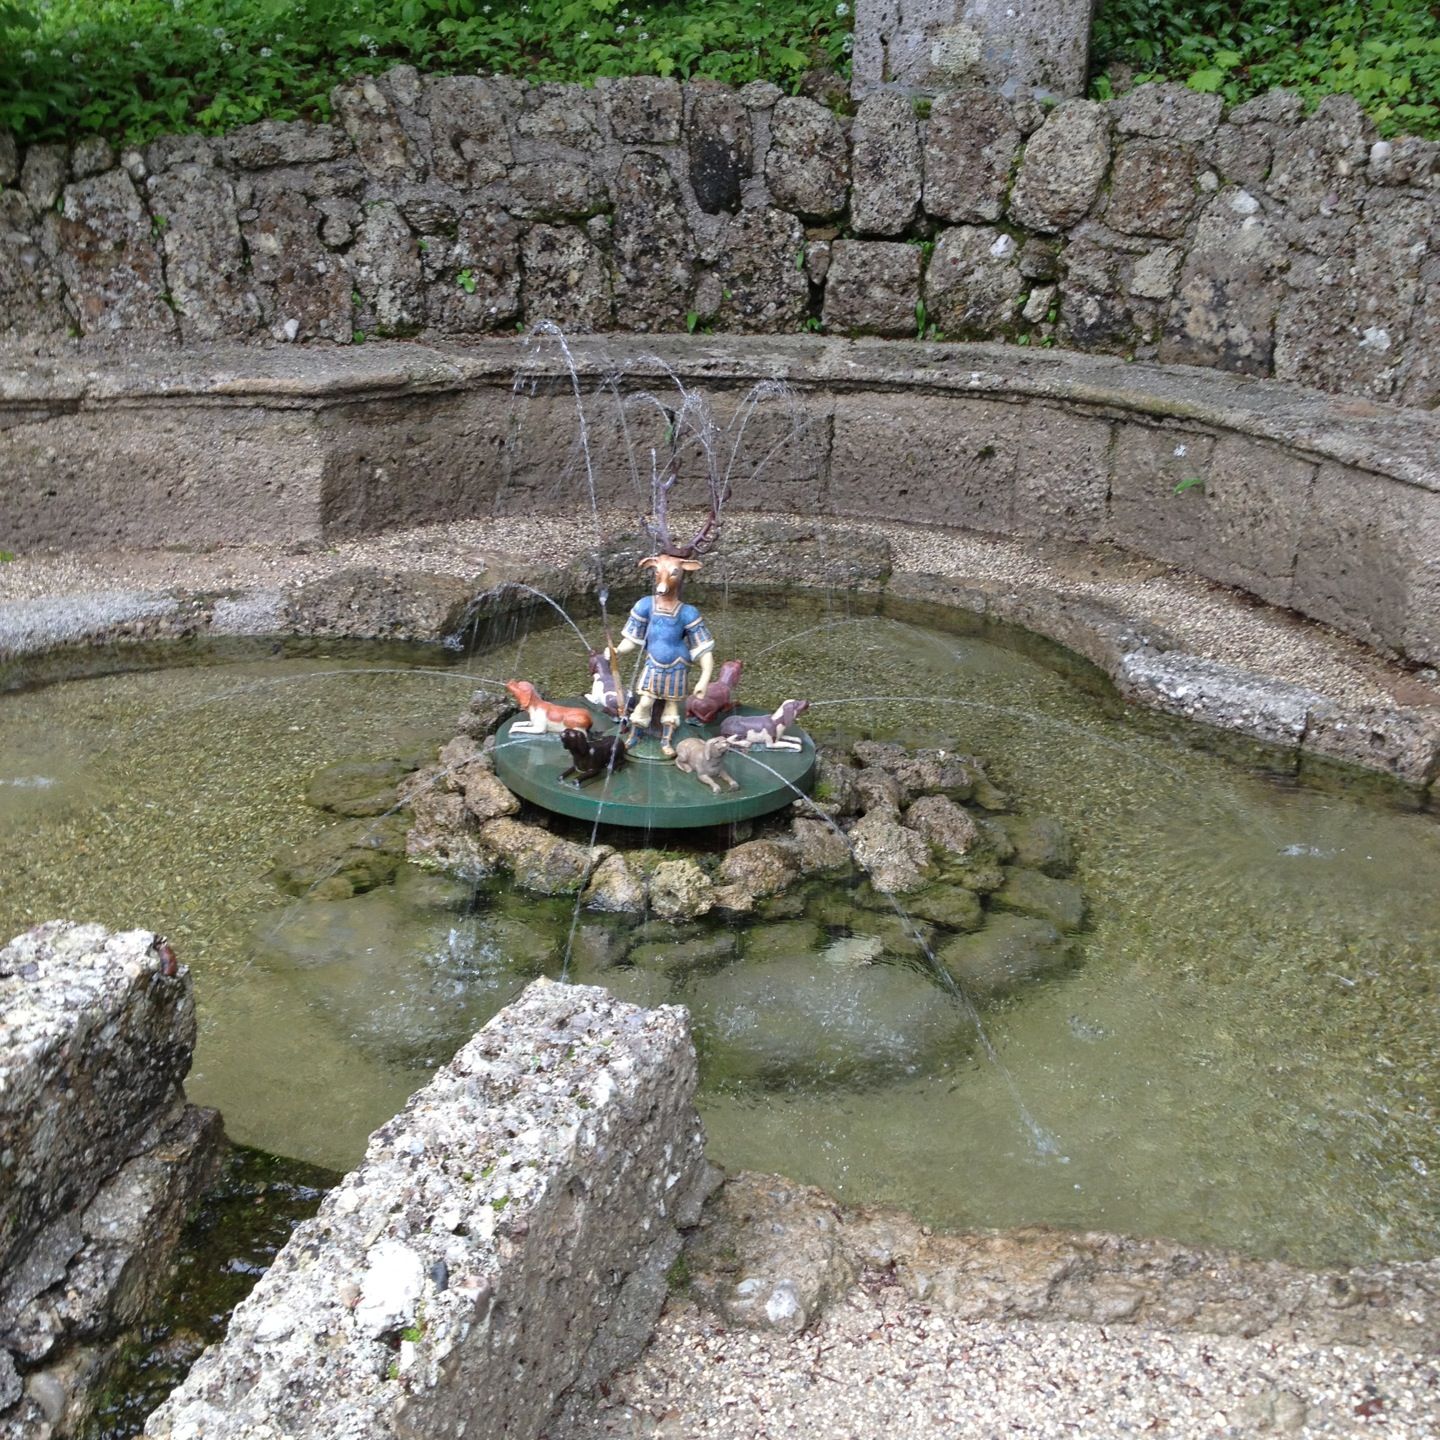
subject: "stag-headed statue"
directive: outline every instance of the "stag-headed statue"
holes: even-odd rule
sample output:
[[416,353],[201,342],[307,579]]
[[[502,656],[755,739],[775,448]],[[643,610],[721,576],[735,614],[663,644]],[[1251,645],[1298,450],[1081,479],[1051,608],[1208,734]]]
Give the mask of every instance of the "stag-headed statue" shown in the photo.
[[629,614],[618,650],[621,655],[643,648],[644,661],[636,688],[639,697],[629,718],[632,736],[650,724],[655,702],[662,699],[661,746],[663,755],[674,756],[674,734],[680,720],[692,663],[699,666],[699,679],[692,694],[703,699],[713,672],[715,643],[698,608],[682,600],[685,577],[701,568],[701,559],[719,539],[721,511],[729,490],[712,486],[710,512],[695,537],[688,543],[675,542],[669,530],[667,499],[678,478],[673,467],[668,477],[654,486],[654,517],[643,522],[656,551],[639,562],[640,568],[653,571],[652,593],[639,599]]

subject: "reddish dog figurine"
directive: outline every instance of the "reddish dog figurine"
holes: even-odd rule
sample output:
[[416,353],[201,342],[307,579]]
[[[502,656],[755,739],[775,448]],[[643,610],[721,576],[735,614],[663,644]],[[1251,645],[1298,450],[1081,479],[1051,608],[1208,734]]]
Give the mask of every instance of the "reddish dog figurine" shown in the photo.
[[511,734],[534,734],[559,733],[567,729],[588,730],[593,722],[593,715],[584,707],[562,706],[544,701],[530,682],[513,680],[506,683],[505,688],[516,705],[528,713],[528,721],[515,724],[511,730]]
[[735,704],[734,692],[738,687],[743,668],[743,662],[737,658],[723,662],[715,679],[710,682],[703,697],[690,696],[686,699],[685,718],[704,724],[710,724]]

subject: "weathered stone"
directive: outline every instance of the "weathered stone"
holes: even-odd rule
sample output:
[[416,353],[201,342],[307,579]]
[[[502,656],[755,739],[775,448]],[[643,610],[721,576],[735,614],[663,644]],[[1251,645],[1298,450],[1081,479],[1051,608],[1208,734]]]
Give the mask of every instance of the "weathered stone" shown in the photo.
[[499,817],[519,813],[519,800],[489,769],[475,767],[465,772],[463,779],[463,789],[466,809],[476,822],[481,823]]
[[852,862],[851,848],[846,837],[822,821],[797,817],[791,824],[792,847],[801,876],[847,869]]
[[1018,268],[1016,242],[1009,233],[986,226],[959,226],[943,231],[937,241],[925,276],[925,296],[928,320],[952,338],[965,338],[983,334],[988,338],[1014,327],[1025,285]]
[[1167,300],[1174,292],[1184,251],[1180,245],[1160,247],[1134,257],[1130,267],[1130,277],[1127,290],[1130,295],[1157,301]]
[[1005,884],[991,895],[991,904],[996,909],[1016,912],[1043,920],[1062,932],[1078,931],[1083,924],[1086,909],[1084,895],[1079,887],[1067,881],[1052,878],[1034,870],[1013,867],[1009,872]]
[[13,135],[8,131],[0,130],[0,188],[13,185],[19,176],[19,150]]
[[796,1335],[818,1318],[824,1307],[852,1286],[856,1274],[840,1245],[838,1215],[833,1202],[824,1192],[777,1177],[744,1172],[729,1179],[703,1210],[699,1227],[688,1242],[686,1259],[694,1295],[732,1326]]
[[420,258],[414,237],[393,201],[378,201],[368,206],[348,258],[353,288],[360,298],[354,317],[358,327],[367,334],[407,334],[421,327],[425,318],[426,298]]
[[899,336],[914,333],[916,326],[916,307],[919,302],[922,258],[919,248],[910,244],[879,241],[840,240],[833,243],[825,295],[823,318],[826,329],[834,332]]
[[441,330],[460,333],[475,333],[511,326],[520,313],[520,228],[504,210],[472,207],[461,216],[454,241],[445,247],[434,241],[424,253],[430,283],[428,287],[428,312],[430,323]]
[[574,151],[591,152],[598,150],[602,143],[598,122],[599,110],[596,94],[593,90],[574,85],[548,83],[530,87],[524,94],[521,112],[516,121],[516,133],[521,137]]
[[234,129],[218,141],[221,153],[235,166],[248,170],[323,162],[341,158],[348,150],[346,139],[335,126],[307,122],[266,120]]
[[595,867],[612,852],[609,846],[589,846],[558,837],[533,824],[505,816],[483,823],[476,834],[481,851],[490,855],[496,864],[508,870],[520,888],[544,895],[572,894],[582,890]]
[[[640,1012],[593,988],[540,982],[493,1021],[371,1140],[364,1164],[327,1198],[317,1219],[303,1224],[231,1321],[227,1343],[206,1353],[146,1428],[151,1440],[177,1440],[202,1428],[216,1440],[228,1440],[268,1428],[302,1434],[318,1415],[343,1416],[356,1433],[453,1433],[477,1405],[498,1433],[539,1434],[565,1391],[593,1389],[644,1345],[665,1295],[665,1274],[680,1249],[676,1227],[693,1225],[710,1182],[693,1105],[695,1071],[682,1011]],[[317,1332],[331,1336],[321,1355],[313,1341]],[[391,1364],[401,1383],[385,1382]],[[388,1303],[402,1291],[410,1303]]]
[[80,326],[87,333],[117,331],[174,333],[176,319],[165,301],[166,283],[150,219],[127,173],[117,170],[66,186],[60,213],[46,216],[45,244],[77,310]]
[[924,153],[924,210],[930,215],[954,222],[993,221],[1000,218],[1020,137],[1011,102],[993,91],[964,90],[940,95],[933,104],[926,135]]
[[1279,273],[1286,260],[1284,244],[1261,210],[1260,204],[1248,191],[1226,188],[1210,201],[1202,213],[1194,240],[1181,273],[1179,291],[1171,307],[1160,349],[1161,361],[1207,365],[1261,375],[1269,373],[1274,344],[1275,318],[1283,291]]
[[365,169],[379,181],[420,180],[424,178],[425,164],[419,148],[406,131],[395,99],[380,78],[364,76],[337,86],[331,91],[331,105],[336,118],[343,127]]
[[1053,926],[1042,920],[1020,915],[997,915],[979,932],[957,936],[939,949],[937,958],[971,999],[988,1000],[1007,994],[1070,962],[1071,947]]
[[763,839],[751,841],[734,847],[725,855],[717,872],[717,880],[723,884],[738,885],[757,897],[774,894],[786,888],[799,875],[799,861],[792,848],[783,842]]
[[1103,538],[1107,531],[1111,449],[1114,427],[1107,422],[1070,412],[1048,411],[1043,417],[1046,434],[1054,438],[1052,445],[1022,447],[1017,458],[1013,523],[1017,533],[1061,536],[1071,539],[1093,540]]
[[617,173],[612,237],[615,272],[614,285],[617,311],[625,317],[625,328],[643,331],[679,328],[689,308],[694,280],[693,248],[680,187],[665,160],[647,151],[627,153]]
[[975,759],[950,750],[926,747],[912,749],[892,742],[860,741],[854,747],[854,755],[868,767],[879,769],[894,777],[904,789],[907,799],[922,795],[943,794],[959,800],[968,799],[983,771]]
[[515,165],[510,171],[510,183],[513,189],[513,212],[522,218],[536,220],[585,219],[603,209],[607,201],[605,187],[601,178],[591,165],[564,161],[533,161]]
[[[831,497],[846,513],[892,517],[925,515],[932,524],[953,525],[1004,534],[1010,527],[1019,441],[1014,408],[955,397],[939,408],[923,396],[894,393],[882,397],[837,396],[831,457]],[[886,486],[876,486],[866,478],[882,472],[889,478]],[[854,483],[841,487],[839,477],[856,476]]]
[[521,247],[523,273],[522,304],[528,324],[541,320],[551,320],[567,331],[582,332],[608,328],[613,315],[609,278],[602,254],[581,229],[572,226],[532,225],[526,232]]
[[686,126],[690,185],[700,209],[710,215],[739,210],[744,186],[753,160],[750,114],[731,90],[707,85],[688,85],[689,113]]
[[1325,98],[1310,117],[1299,124],[1285,127],[1275,137],[1274,161],[1265,185],[1269,195],[1285,206],[1289,215],[1298,221],[1318,221],[1340,213],[1354,213],[1359,198],[1358,174],[1363,170],[1374,135],[1373,126],[1352,96],[1331,95]]
[[862,4],[856,8],[852,93],[858,98],[880,88],[899,87],[904,93],[929,92],[979,84],[1008,96],[1032,95],[1045,99],[1081,94],[1085,87],[1091,14],[1088,6],[1068,4],[1061,0],[1035,0],[1024,7],[998,7],[981,0],[893,0],[885,4]]
[[1093,222],[1084,222],[1073,230],[1063,253],[1065,276],[1060,309],[1061,333],[1071,345],[1087,349],[1109,350],[1128,355],[1159,338],[1161,314],[1159,307],[1136,295],[1132,283],[1139,245],[1143,243],[1124,237]]
[[725,290],[719,316],[727,328],[742,332],[786,331],[798,328],[808,305],[809,287],[803,271],[795,264],[805,242],[804,230],[798,218],[774,208],[748,209],[726,223],[715,268]]
[[1027,280],[1050,281],[1060,278],[1062,271],[1060,260],[1060,241],[1031,235],[1021,244],[1018,263],[1021,273]]
[[738,95],[742,103],[751,111],[772,109],[785,94],[783,90],[772,82],[764,80],[753,80],[740,87]]
[[1306,504],[1306,542],[1296,557],[1292,603],[1303,612],[1371,643],[1433,665],[1440,661],[1440,493],[1409,487],[1392,491],[1382,506],[1369,501],[1361,472],[1330,462],[1319,467]]
[[76,142],[71,154],[70,167],[73,178],[82,179],[99,174],[111,168],[115,163],[115,153],[109,143],[101,136],[88,136]]
[[1174,238],[1182,234],[1188,225],[1196,199],[1197,164],[1193,151],[1172,141],[1140,140],[1121,145],[1113,167],[1109,200],[1105,213],[1105,224],[1124,233]]
[[1263,191],[1266,178],[1272,166],[1273,152],[1269,137],[1260,127],[1226,124],[1219,127],[1203,152],[1222,181],[1255,193]]
[[1223,103],[1220,95],[1200,93],[1181,83],[1139,85],[1114,104],[1116,128],[1121,135],[1135,135],[1191,143],[1202,141],[1214,132],[1221,118]]
[[63,284],[36,238],[35,217],[24,194],[15,190],[0,190],[0,335],[14,337],[64,334],[71,322],[63,303]]
[[659,863],[649,876],[649,894],[653,912],[662,919],[692,919],[708,913],[715,903],[714,887],[709,877],[693,860],[680,859]]
[[647,894],[644,879],[631,868],[624,854],[617,852],[606,857],[595,869],[584,893],[584,905],[588,909],[606,912],[640,914],[646,909]]
[[261,305],[251,286],[249,262],[242,239],[233,184],[223,172],[210,166],[180,165],[153,176],[146,182],[151,210],[165,254],[165,277],[184,340],[250,335],[261,325]]
[[1296,92],[1276,87],[1232,109],[1228,117],[1231,123],[1245,125],[1265,123],[1288,126],[1299,120],[1304,112],[1304,98]]
[[867,871],[878,888],[889,893],[902,893],[918,888],[927,879],[931,860],[929,843],[919,835],[901,825],[898,820],[884,810],[876,810],[861,817],[849,831],[856,861]]
[[1104,107],[1096,102],[1076,99],[1063,102],[1046,119],[1043,125],[1028,141],[1009,203],[1009,214],[1021,224],[1047,233],[1069,228],[1085,217],[1095,200],[1110,161],[1109,130]]
[[633,76],[616,79],[603,79],[598,82],[605,114],[615,138],[623,143],[672,144],[680,139],[683,106],[681,88],[678,81],[651,76]]
[[979,831],[973,817],[947,797],[940,795],[930,795],[917,800],[909,806],[904,815],[904,824],[942,851],[957,856],[965,855],[979,840]]
[[890,92],[878,92],[867,96],[860,106],[851,132],[853,177],[851,197],[851,225],[858,234],[902,235],[913,221],[921,194],[921,152],[918,126],[912,105],[905,96]]
[[1390,203],[1371,203],[1352,232],[1346,252],[1291,271],[1290,284],[1305,281],[1283,301],[1277,318],[1274,360],[1275,377],[1328,389],[1388,397],[1395,386],[1399,361],[1424,290],[1421,265],[1430,247],[1436,223],[1433,205],[1410,197],[1380,195]]
[[36,211],[46,211],[55,206],[69,177],[69,152],[63,144],[36,144],[28,147],[20,174],[20,188]]
[[508,94],[496,81],[477,76],[426,77],[425,83],[432,140],[431,165],[437,179],[462,188],[485,186],[503,178],[514,157],[508,130]]
[[824,220],[839,214],[845,208],[849,178],[849,153],[844,134],[835,115],[824,107],[801,96],[784,97],[775,107],[771,123],[772,143],[765,159],[765,176],[773,196],[778,205],[811,220]]
[[343,259],[327,250],[319,236],[319,216],[303,194],[284,190],[262,200],[253,220],[241,222],[251,262],[253,279],[258,289],[271,336],[278,341],[311,338],[350,341],[353,330],[350,275]]

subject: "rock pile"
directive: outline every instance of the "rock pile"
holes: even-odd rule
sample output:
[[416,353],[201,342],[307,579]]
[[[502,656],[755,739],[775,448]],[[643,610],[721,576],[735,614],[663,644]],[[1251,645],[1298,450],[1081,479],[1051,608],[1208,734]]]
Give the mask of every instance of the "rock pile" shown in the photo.
[[42,1440],[75,1432],[125,1335],[141,1321],[167,1281],[170,1258],[187,1214],[214,1174],[221,1139],[219,1115],[187,1104],[179,1083],[188,1070],[195,1040],[195,1003],[187,970],[168,976],[150,932],[109,933],[99,926],[51,921],[0,948],[0,1217],[0,1436],[5,1440]]

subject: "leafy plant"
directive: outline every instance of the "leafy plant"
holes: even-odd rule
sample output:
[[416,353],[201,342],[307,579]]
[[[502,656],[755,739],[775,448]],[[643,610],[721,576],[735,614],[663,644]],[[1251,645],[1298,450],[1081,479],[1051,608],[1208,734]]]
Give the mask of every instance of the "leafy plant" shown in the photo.
[[1114,90],[1103,70],[1116,61],[1135,68],[1135,80],[1178,79],[1201,93],[1217,93],[1232,105],[1279,85],[1296,90],[1312,105],[1328,94],[1353,94],[1384,136],[1408,133],[1430,138],[1440,137],[1440,9],[1427,0],[1376,0],[1362,7],[1345,0],[1183,0],[1177,5],[1155,6],[1144,0],[1100,0],[1092,38],[1092,62],[1097,74],[1091,93],[1107,99]]
[[12,129],[23,144],[96,132],[134,143],[171,130],[217,131],[262,119],[329,118],[331,89],[337,82],[404,62],[430,73],[510,73],[538,81],[581,80],[636,74],[712,78],[737,85],[762,77],[796,89],[804,72],[819,65],[848,76],[852,18],[848,0],[708,0],[702,5],[678,5],[662,0],[369,0],[363,5],[353,0],[0,0],[0,129]]
[[1174,486],[1173,493],[1178,496],[1192,489],[1198,489],[1204,494],[1205,477],[1198,475],[1192,475],[1186,477]]
[[468,269],[462,269],[456,277],[457,286],[468,295],[472,295],[476,292],[477,284],[472,271]]

